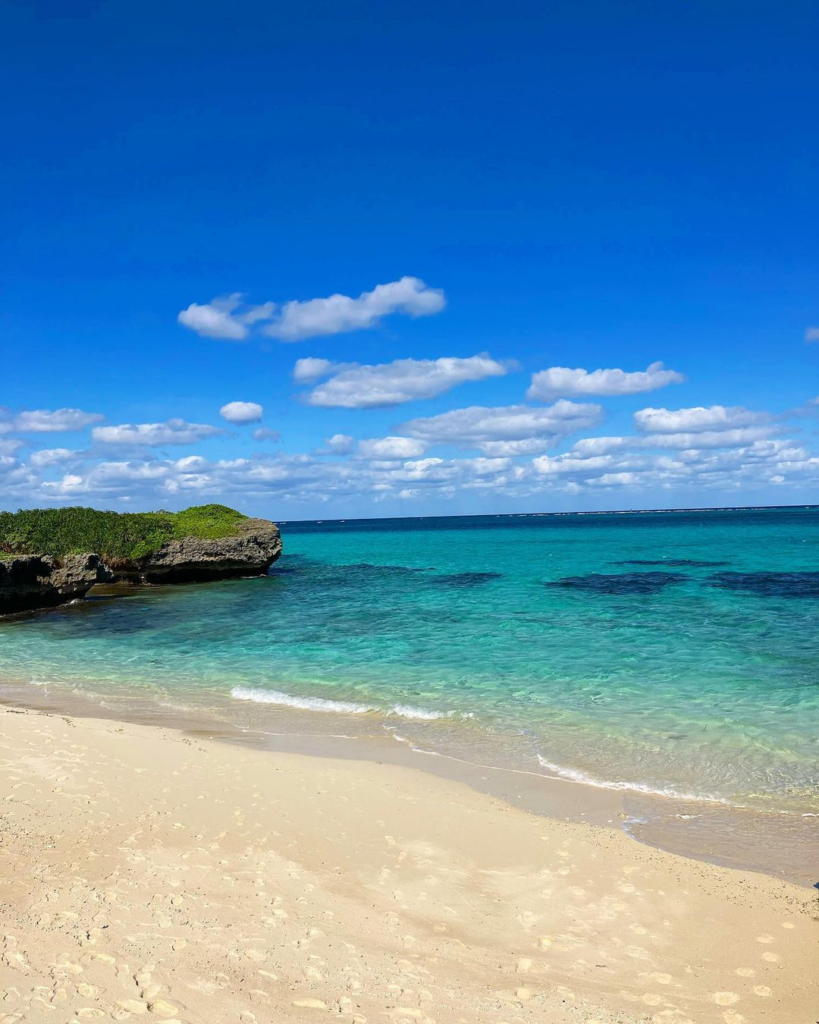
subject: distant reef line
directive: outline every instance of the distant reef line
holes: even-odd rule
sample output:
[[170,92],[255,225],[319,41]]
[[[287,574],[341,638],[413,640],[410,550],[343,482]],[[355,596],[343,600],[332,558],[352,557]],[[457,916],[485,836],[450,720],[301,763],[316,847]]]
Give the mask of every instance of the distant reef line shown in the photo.
[[248,517],[229,507],[212,503],[176,512],[121,513],[78,507],[0,512],[0,616],[60,605],[84,597],[95,584],[106,583],[152,584],[197,582],[265,574],[283,551],[279,528],[271,521]]

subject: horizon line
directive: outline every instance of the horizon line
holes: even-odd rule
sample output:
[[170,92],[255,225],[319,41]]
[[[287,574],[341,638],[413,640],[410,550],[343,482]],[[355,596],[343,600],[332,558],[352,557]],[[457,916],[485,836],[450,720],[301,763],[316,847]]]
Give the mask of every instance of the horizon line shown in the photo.
[[473,518],[539,517],[554,516],[623,515],[661,513],[700,512],[729,512],[799,509],[819,509],[819,504],[809,503],[799,503],[782,505],[715,506],[616,509],[541,512],[479,513],[436,515],[355,517],[316,519],[280,519],[272,520],[278,524],[367,522],[374,521]]

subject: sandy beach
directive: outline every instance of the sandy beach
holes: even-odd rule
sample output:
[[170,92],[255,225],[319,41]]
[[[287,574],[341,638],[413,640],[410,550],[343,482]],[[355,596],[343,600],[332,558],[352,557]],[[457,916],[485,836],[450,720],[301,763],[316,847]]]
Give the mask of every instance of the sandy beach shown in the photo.
[[614,829],[542,818],[455,782],[407,767],[256,750],[169,729],[8,709],[0,713],[2,955],[0,959],[0,1022],[157,1019],[172,1023],[318,1021],[518,1024],[522,1022],[810,1022],[819,1012],[814,891],[785,882],[679,857],[638,844]]

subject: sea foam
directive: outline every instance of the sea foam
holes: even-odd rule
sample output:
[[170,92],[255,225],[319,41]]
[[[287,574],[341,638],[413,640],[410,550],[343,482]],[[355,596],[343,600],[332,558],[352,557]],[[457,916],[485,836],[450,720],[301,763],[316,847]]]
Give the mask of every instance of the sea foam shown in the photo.
[[640,783],[624,781],[602,780],[581,771],[561,766],[550,762],[538,754],[538,761],[541,767],[546,769],[557,777],[564,780],[574,782],[593,787],[618,791],[629,791],[651,796],[657,796],[692,802],[716,803],[728,806],[741,806],[723,798],[710,794],[696,794],[678,791],[672,788],[654,787]]
[[377,713],[415,720],[435,720],[451,716],[447,713],[417,708],[406,705],[395,705],[385,710],[368,704],[315,697],[299,697],[274,690],[240,687],[236,686],[231,691],[231,696],[236,699],[265,704],[270,704],[304,710],[344,714],[358,714]]

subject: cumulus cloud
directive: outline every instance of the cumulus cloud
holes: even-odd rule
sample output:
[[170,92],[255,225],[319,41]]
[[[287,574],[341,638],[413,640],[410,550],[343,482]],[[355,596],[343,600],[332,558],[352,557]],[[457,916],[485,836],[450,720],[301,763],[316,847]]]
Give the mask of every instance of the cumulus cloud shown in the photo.
[[92,424],[101,422],[104,418],[103,414],[85,412],[74,408],[62,408],[55,410],[37,410],[23,411],[14,416],[6,415],[0,424],[0,432],[11,430],[40,433],[79,431]]
[[485,353],[467,358],[444,357],[434,360],[400,359],[389,363],[372,365],[332,364],[325,360],[312,359],[298,360],[294,374],[298,381],[331,377],[307,394],[306,401],[315,406],[334,408],[386,408],[415,400],[435,397],[462,383],[506,375],[509,365],[495,361]]
[[[775,438],[763,439],[733,447],[686,449],[657,448],[653,441],[675,435],[655,435],[650,437],[582,439],[563,455],[542,455],[522,464],[511,457],[446,458],[424,454],[405,457],[410,448],[395,446],[395,438],[375,438],[349,457],[326,459],[327,452],[310,454],[256,453],[252,457],[212,460],[195,453],[182,458],[156,458],[153,454],[131,459],[105,459],[92,452],[76,452],[41,466],[0,454],[3,499],[8,502],[35,503],[93,501],[111,505],[123,500],[151,507],[200,503],[206,500],[221,500],[236,504],[274,500],[278,508],[305,501],[308,509],[326,503],[341,512],[345,498],[392,500],[406,490],[435,501],[476,490],[516,500],[560,493],[571,495],[606,490],[645,495],[649,501],[674,503],[674,490],[689,494],[740,493],[746,488],[799,486],[799,494],[819,483],[819,458],[792,441]],[[610,442],[595,447],[594,441]]]
[[642,432],[659,432],[663,433],[712,431],[743,427],[769,422],[772,418],[769,413],[757,412],[741,407],[728,407],[720,405],[715,405],[708,407],[695,407],[676,410],[669,410],[665,408],[647,408],[634,413],[635,427]]
[[163,423],[125,424],[93,428],[92,436],[95,441],[105,443],[127,444],[143,446],[156,446],[193,443],[224,433],[221,429],[210,425],[189,423],[181,419],[175,418]]
[[819,327],[808,327],[805,332],[805,341],[810,343],[815,342],[819,342]]
[[353,450],[354,440],[352,436],[341,433],[337,433],[324,441],[328,449],[335,454],[347,454]]
[[649,435],[644,438],[646,448],[659,448],[695,449],[740,447],[769,437],[779,431],[771,425],[759,427],[748,427],[713,431],[687,432]]
[[533,465],[537,472],[546,475],[579,474],[590,475],[595,471],[612,465],[612,458],[608,455],[581,457],[576,457],[571,453],[565,453],[558,456],[543,455],[533,459]]
[[381,438],[361,440],[358,445],[359,454],[364,458],[389,460],[413,458],[421,455],[426,451],[427,445],[422,441],[406,437],[392,436]]
[[[570,493],[577,493],[587,487],[624,488],[666,490],[682,487],[698,490],[734,490],[745,484],[759,485],[804,482],[819,478],[819,460],[791,441],[754,437],[754,427],[733,431],[642,437],[589,438],[576,442],[568,452],[555,456],[544,455],[531,460],[535,472]],[[689,447],[690,441],[696,441],[700,447]]]
[[44,449],[36,451],[32,453],[29,460],[32,465],[38,467],[44,467],[58,465],[74,458],[81,457],[81,453],[70,449],[62,448],[57,448],[53,449]]
[[534,374],[526,396],[529,400],[551,401],[558,397],[609,396],[626,395],[652,391],[672,384],[685,382],[686,378],[676,371],[665,369],[662,362],[654,362],[645,371],[629,372],[618,369],[597,369],[591,372],[581,368],[552,367]]
[[250,307],[241,312],[237,311],[242,304],[242,293],[234,293],[227,296],[218,297],[206,304],[192,303],[178,314],[178,322],[202,336],[221,340],[244,341],[249,335],[251,326],[259,322],[270,318],[275,312],[275,303],[267,303]]
[[263,334],[287,342],[296,342],[312,337],[332,335],[377,327],[386,315],[401,314],[416,317],[431,315],[442,310],[446,304],[443,290],[428,287],[421,279],[406,275],[397,281],[377,285],[373,290],[354,297],[339,294],[303,301],[291,300],[280,306],[272,302],[243,308],[243,297],[240,292],[216,298],[205,304],[192,303],[178,314],[178,322],[202,336],[225,340],[242,341],[248,338],[252,328],[258,325]]
[[482,451],[488,456],[511,457],[535,455],[548,450],[554,442],[550,436],[545,438],[528,438],[520,440],[486,441],[480,445]]
[[262,418],[264,410],[261,405],[253,402],[233,401],[222,406],[219,411],[220,416],[230,423],[239,425],[255,422],[259,422]]
[[656,449],[695,449],[740,447],[769,437],[779,431],[773,424],[755,427],[744,427],[722,430],[694,432],[694,431],[665,434],[660,433],[637,436],[621,436],[586,438],[578,441],[572,446],[572,451],[585,457],[609,453],[617,450]]
[[311,357],[306,357],[297,360],[294,366],[293,376],[297,383],[313,383],[335,371],[337,372],[346,364],[336,363],[326,359]]
[[339,294],[303,302],[291,301],[284,304],[275,320],[264,328],[264,333],[286,342],[293,342],[312,337],[331,335],[376,327],[388,315],[398,312],[415,318],[439,313],[446,306],[443,290],[428,287],[423,281],[415,277],[406,276],[395,282],[378,285],[370,292],[363,292],[356,298]]
[[419,458],[372,461],[358,457],[342,461],[283,454],[272,456],[211,461],[195,454],[181,459],[143,459],[89,462],[54,479],[28,477],[20,489],[42,501],[72,501],[81,495],[84,500],[115,501],[124,493],[136,500],[163,504],[167,501],[192,502],[229,495],[234,502],[243,497],[275,497],[277,501],[327,501],[350,495],[372,495],[375,500],[397,497],[400,490],[411,487],[440,498],[454,494],[457,487],[500,488],[517,480],[524,471],[519,467],[509,467],[508,460]]
[[493,446],[498,442],[530,442],[553,443],[572,432],[593,427],[602,420],[603,410],[599,405],[575,403],[562,399],[552,406],[540,408],[521,405],[502,407],[482,407],[476,406],[454,410],[433,417],[410,420],[400,428],[403,433],[430,443],[454,444],[460,447],[476,447],[493,455],[501,454]]

